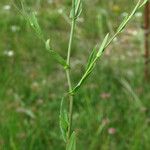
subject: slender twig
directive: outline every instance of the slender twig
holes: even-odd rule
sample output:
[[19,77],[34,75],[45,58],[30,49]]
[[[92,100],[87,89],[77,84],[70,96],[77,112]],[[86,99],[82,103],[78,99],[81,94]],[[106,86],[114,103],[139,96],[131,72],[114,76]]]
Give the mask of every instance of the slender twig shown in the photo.
[[[68,50],[67,61],[68,66],[70,66],[70,58],[72,46],[73,37],[74,33],[75,25],[75,0],[72,0],[72,18],[71,29],[69,42],[68,46]],[[73,107],[73,96],[71,93],[69,96],[69,123],[67,135],[67,144],[68,144],[71,132],[72,125],[72,121]],[[72,91],[72,87],[70,75],[70,67],[66,69],[66,76],[67,78],[69,91]]]

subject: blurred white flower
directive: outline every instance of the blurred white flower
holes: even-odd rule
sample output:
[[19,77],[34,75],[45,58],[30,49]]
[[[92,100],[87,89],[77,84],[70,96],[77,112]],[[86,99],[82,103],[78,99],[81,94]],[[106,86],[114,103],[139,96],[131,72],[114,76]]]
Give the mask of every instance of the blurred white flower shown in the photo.
[[14,51],[12,50],[5,50],[4,53],[5,56],[12,57],[14,56]]
[[11,27],[11,31],[14,32],[16,32],[20,30],[20,27],[16,25],[12,25]]
[[125,17],[129,14],[127,12],[123,12],[121,15],[123,17]]
[[3,8],[5,10],[10,10],[11,8],[11,6],[9,5],[4,5]]
[[62,14],[63,13],[63,9],[61,8],[59,8],[58,11],[59,14]]
[[136,14],[135,12],[135,16],[138,18],[142,17],[142,13],[141,12],[137,12]]

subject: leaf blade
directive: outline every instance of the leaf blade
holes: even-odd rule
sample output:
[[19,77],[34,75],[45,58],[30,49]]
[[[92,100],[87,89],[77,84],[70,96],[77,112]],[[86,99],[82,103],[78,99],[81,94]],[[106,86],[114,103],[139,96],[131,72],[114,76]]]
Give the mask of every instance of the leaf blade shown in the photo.
[[71,135],[70,140],[69,138],[69,142],[67,146],[66,150],[76,150],[76,136],[74,131]]
[[105,37],[102,43],[96,56],[99,57],[101,56],[106,47],[109,36],[109,32]]
[[64,141],[66,142],[67,136],[67,131],[69,124],[67,111],[64,109],[64,103],[63,105],[64,101],[64,96],[61,101],[60,111],[59,118],[59,124],[62,136]]
[[70,68],[69,67],[66,62],[66,61],[60,54],[53,50],[50,46],[50,39],[48,39],[45,43],[46,50],[48,50],[51,54],[54,59],[66,69],[66,68]]

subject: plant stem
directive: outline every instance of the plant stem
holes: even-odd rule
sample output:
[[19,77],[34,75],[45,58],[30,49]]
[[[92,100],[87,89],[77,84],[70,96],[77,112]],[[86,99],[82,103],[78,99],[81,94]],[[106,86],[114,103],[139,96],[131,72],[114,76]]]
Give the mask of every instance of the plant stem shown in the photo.
[[[75,26],[75,0],[72,0],[72,16],[71,29],[69,42],[68,47],[67,61],[67,65],[70,66],[70,58],[72,46],[74,32]],[[68,144],[71,133],[72,123],[73,106],[73,96],[71,93],[69,96],[69,125],[67,135],[67,144]],[[66,75],[68,84],[69,92],[72,91],[72,87],[70,75],[70,67],[66,69]]]

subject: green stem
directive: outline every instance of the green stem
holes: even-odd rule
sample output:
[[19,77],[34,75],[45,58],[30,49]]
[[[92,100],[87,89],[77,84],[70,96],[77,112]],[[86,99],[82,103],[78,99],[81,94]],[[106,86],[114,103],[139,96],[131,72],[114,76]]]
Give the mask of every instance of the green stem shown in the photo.
[[[75,0],[72,0],[72,10],[73,8],[72,16],[71,29],[69,42],[68,47],[67,61],[67,65],[70,66],[70,58],[72,46],[74,32],[75,26]],[[71,93],[69,96],[69,125],[67,135],[67,146],[69,141],[69,140],[71,133],[72,123],[73,107],[73,96]],[[72,91],[72,87],[70,75],[70,68],[67,68],[66,70],[66,74],[68,85],[69,91]]]

